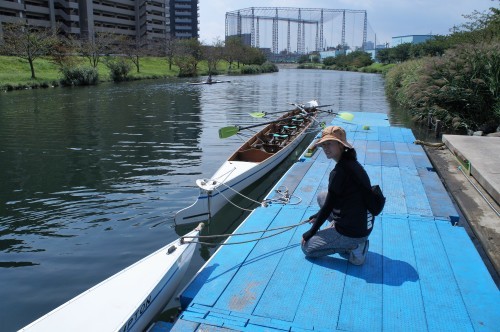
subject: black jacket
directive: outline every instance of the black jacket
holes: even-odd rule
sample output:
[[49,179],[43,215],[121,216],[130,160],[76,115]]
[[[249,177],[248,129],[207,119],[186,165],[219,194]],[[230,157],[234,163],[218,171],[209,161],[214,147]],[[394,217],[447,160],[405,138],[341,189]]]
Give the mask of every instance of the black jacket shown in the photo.
[[341,159],[330,173],[329,179],[328,192],[325,203],[318,213],[310,218],[316,219],[310,230],[303,234],[303,237],[306,241],[315,234],[326,220],[332,211],[334,212],[335,228],[341,234],[349,237],[358,238],[368,236],[371,232],[373,223],[368,223],[367,214],[367,209],[365,201],[366,190],[371,187],[370,180],[364,168],[355,160],[347,160]]

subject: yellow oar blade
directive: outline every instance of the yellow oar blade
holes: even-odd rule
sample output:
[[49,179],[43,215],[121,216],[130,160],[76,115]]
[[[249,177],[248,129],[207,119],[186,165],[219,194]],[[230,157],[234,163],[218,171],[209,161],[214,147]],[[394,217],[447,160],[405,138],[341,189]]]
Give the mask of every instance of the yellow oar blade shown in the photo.
[[237,126],[227,126],[229,127],[224,127],[219,129],[219,138],[223,139],[234,135],[238,133],[240,130],[241,129]]
[[339,112],[337,116],[347,121],[352,121],[354,118],[354,114],[346,112]]
[[249,113],[249,115],[255,118],[261,118],[265,116],[266,114],[267,113],[259,112],[251,112],[253,113]]

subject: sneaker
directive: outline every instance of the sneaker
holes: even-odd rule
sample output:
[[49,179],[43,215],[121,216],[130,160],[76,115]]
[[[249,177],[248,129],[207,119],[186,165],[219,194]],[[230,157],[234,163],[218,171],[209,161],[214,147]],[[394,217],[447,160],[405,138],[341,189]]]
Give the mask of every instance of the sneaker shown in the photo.
[[357,248],[351,251],[349,255],[349,262],[354,265],[360,265],[364,264],[369,247],[369,240],[366,240],[364,244],[359,244]]

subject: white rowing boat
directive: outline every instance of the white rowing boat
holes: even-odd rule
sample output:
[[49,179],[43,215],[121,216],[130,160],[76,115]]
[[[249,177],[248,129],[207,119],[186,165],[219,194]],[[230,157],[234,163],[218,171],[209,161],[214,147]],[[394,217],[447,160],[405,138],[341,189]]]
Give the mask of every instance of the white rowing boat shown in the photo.
[[[314,122],[319,111],[317,101],[311,101],[304,105],[300,105],[295,109],[287,112],[275,121],[267,122],[265,127],[253,136],[234,152],[222,165],[210,179],[198,179],[196,183],[200,189],[200,193],[196,202],[190,206],[177,212],[175,216],[176,225],[205,221],[209,220],[237,193],[256,181],[273,169],[279,164],[299,145]],[[239,127],[224,127],[218,132],[221,138],[228,137],[242,130],[263,125],[263,124],[243,128]]]
[[[151,322],[156,315],[161,312],[175,292],[184,276],[190,262],[196,246],[195,242],[185,241],[181,238],[171,243],[112,276],[53,310],[20,330],[21,331],[83,331],[101,331],[105,332],[118,331],[143,331]],[[184,236],[197,236],[204,224],[200,224],[196,229]]]

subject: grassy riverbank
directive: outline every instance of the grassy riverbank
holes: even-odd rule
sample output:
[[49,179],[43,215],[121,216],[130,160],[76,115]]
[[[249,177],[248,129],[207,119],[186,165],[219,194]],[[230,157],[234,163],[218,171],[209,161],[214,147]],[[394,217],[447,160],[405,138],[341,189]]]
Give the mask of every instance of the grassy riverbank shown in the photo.
[[[32,79],[29,64],[24,60],[17,57],[7,56],[0,56],[0,86],[0,90],[9,90],[52,87],[60,85],[60,81],[63,77],[61,70],[55,63],[46,58],[37,59],[34,64],[36,76],[36,79]],[[127,80],[157,79],[171,77],[177,77],[179,74],[179,68],[172,63],[171,70],[166,59],[159,57],[145,57],[140,59],[140,72],[137,72],[136,66],[131,64],[131,71],[128,73]],[[238,65],[233,63],[231,69],[229,69],[229,63],[225,61],[220,61],[217,65],[216,70],[218,74],[240,75],[241,74],[257,74],[278,71],[277,67],[272,64],[267,62],[262,65]],[[105,63],[106,59],[99,61],[97,69],[100,82],[112,81],[110,70]],[[197,66],[197,75],[204,76],[209,74],[208,65],[206,61],[200,61]],[[75,68],[79,66],[84,67],[91,68],[87,59],[79,57],[77,58]]]
[[[36,75],[36,79],[31,79],[31,73],[30,68],[27,62],[17,57],[5,56],[0,56],[0,89],[5,90],[14,89],[33,88],[53,86],[58,86],[62,75],[57,65],[45,58],[37,59],[34,64]],[[140,71],[138,74],[134,65],[129,75],[131,80],[169,77],[176,77],[179,71],[177,67],[173,65],[170,71],[167,62],[164,58],[147,57],[140,59]],[[110,71],[103,62],[100,62],[97,67],[99,74],[100,81],[110,81]],[[84,66],[89,66],[87,59],[79,58],[78,64]],[[202,74],[207,72],[207,65],[200,64],[199,69]]]
[[[34,63],[36,79],[31,79],[31,73],[29,65],[27,62],[17,57],[7,56],[0,56],[0,90],[12,90],[19,89],[40,88],[54,86],[58,86],[63,76],[58,66],[46,58],[37,59]],[[129,74],[129,80],[152,79],[171,77],[177,77],[179,72],[178,66],[173,65],[170,71],[167,59],[158,57],[145,57],[140,59],[140,72],[138,73],[134,64]],[[100,82],[112,81],[109,68],[101,61],[97,67]],[[198,65],[198,71],[199,75],[208,75],[208,67],[206,62],[200,62]],[[217,67],[217,71],[221,74],[228,72],[228,64],[222,60]],[[77,58],[78,65],[90,67],[87,59],[81,58]],[[231,68],[231,74],[240,74],[243,67],[237,68]]]

